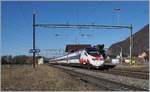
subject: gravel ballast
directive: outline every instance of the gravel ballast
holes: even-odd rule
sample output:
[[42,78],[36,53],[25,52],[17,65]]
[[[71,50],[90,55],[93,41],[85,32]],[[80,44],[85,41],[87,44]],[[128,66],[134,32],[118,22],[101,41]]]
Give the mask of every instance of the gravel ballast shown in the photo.
[[[84,73],[85,74],[94,76],[105,79],[116,82],[131,86],[133,86],[144,89],[148,90],[149,88],[149,80],[139,79],[129,77],[116,75],[104,73],[91,71],[85,69],[79,68],[78,69],[73,67],[65,67],[67,69],[72,70],[76,72]],[[63,67],[64,68],[64,66],[60,66]]]

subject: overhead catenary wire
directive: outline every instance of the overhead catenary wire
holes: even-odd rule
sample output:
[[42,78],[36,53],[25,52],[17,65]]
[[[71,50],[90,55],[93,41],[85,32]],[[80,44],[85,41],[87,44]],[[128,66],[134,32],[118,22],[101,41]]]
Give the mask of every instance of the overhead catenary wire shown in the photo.
[[86,24],[79,24],[81,25],[75,24],[38,24],[34,25],[37,27],[41,27],[54,28],[82,28],[86,29],[84,28],[91,29],[89,28],[95,29],[93,28],[98,29],[106,29],[104,28],[109,29],[119,29],[128,28],[126,29],[131,28],[131,26],[121,25],[114,25],[116,26],[112,25],[100,25],[96,24],[98,25],[92,24],[93,25],[89,24],[90,25]]

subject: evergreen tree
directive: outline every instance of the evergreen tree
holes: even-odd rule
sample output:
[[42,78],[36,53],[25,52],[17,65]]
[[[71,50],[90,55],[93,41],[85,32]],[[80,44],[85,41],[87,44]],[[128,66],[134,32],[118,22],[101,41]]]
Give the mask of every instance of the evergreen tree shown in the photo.
[[104,48],[104,44],[100,45],[102,44],[98,44],[97,46],[96,44],[96,48],[97,48],[99,53],[103,55],[102,56],[104,57],[105,60],[106,57]]

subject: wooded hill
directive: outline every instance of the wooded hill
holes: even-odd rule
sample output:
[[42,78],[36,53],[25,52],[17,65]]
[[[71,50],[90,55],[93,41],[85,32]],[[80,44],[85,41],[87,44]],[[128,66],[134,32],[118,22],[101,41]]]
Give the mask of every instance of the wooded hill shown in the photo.
[[[140,30],[134,34],[133,35],[133,54],[134,56],[138,56],[140,54],[145,51],[148,51],[149,45],[149,24],[148,24],[145,26]],[[118,46],[122,47],[123,51],[123,56],[128,56],[130,51],[129,49],[130,43],[130,37],[127,38],[127,39],[116,43],[110,46],[110,48],[109,48],[107,53],[109,54],[107,55],[114,56],[115,56],[119,54],[120,50],[120,48]]]

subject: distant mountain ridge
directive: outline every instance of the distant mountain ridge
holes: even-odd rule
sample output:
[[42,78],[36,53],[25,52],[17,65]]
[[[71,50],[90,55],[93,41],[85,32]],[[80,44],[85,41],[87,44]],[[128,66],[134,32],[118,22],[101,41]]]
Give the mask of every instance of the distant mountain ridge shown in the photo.
[[[133,35],[133,55],[136,56],[143,52],[144,51],[149,49],[149,24],[148,24],[145,26],[139,31],[134,34]],[[116,55],[114,56],[118,55],[121,49],[120,50],[119,46],[121,47],[123,51],[122,51],[124,56],[128,56],[130,51],[129,52],[130,41],[130,37],[127,38],[127,39],[116,43],[110,46],[110,48],[109,48],[107,53],[109,53],[107,54],[112,56]]]

